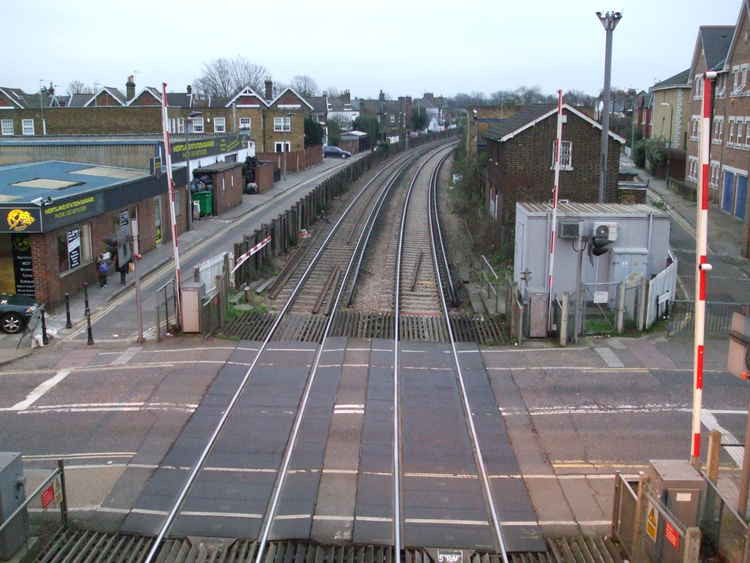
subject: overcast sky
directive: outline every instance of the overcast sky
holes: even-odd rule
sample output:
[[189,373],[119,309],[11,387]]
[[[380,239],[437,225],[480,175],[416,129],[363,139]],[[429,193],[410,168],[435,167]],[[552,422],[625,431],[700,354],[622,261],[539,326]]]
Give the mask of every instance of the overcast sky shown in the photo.
[[203,63],[217,57],[241,55],[266,67],[276,80],[289,81],[295,74],[310,74],[322,88],[350,89],[355,97],[375,97],[381,88],[392,96],[487,91],[537,85],[547,94],[559,88],[597,93],[603,82],[604,30],[594,14],[596,10],[620,9],[624,15],[614,35],[612,85],[642,89],[689,67],[699,25],[735,24],[741,0],[617,0],[619,4],[607,5],[595,0],[548,1],[470,0],[459,2],[396,0],[328,2],[287,1],[282,3],[228,0],[166,2],[133,0],[127,2],[26,0],[4,0],[2,11],[5,50],[0,51],[0,85],[38,91],[40,79],[54,84],[63,93],[72,79],[124,88],[125,78],[136,70],[137,88],[167,81],[169,90],[181,90],[199,75]]

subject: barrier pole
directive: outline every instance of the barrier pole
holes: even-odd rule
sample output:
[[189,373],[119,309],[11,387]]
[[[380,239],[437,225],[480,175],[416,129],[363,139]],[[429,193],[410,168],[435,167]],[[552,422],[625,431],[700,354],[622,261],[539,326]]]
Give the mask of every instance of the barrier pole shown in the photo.
[[548,332],[552,331],[552,326],[554,321],[553,308],[553,281],[554,265],[557,236],[557,219],[561,154],[563,115],[563,93],[561,89],[558,92],[556,136],[554,151],[554,184],[552,192],[552,220],[549,245],[548,289]]

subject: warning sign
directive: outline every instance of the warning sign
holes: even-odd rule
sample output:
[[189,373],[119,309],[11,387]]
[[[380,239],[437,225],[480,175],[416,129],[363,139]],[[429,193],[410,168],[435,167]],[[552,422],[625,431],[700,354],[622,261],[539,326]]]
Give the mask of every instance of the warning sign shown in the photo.
[[665,537],[670,544],[676,549],[674,550],[679,550],[680,542],[680,536],[677,530],[667,521],[665,524],[665,529],[664,533]]
[[55,499],[54,487],[51,485],[45,489],[41,494],[41,502],[42,508],[46,509]]
[[659,517],[655,507],[650,503],[649,503],[646,521],[646,532],[649,537],[655,542],[656,541],[658,525],[658,519]]

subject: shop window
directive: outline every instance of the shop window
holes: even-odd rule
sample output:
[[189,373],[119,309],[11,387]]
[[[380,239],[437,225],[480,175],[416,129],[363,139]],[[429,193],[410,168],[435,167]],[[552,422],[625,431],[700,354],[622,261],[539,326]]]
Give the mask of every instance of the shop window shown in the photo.
[[58,258],[58,270],[60,274],[79,268],[92,262],[90,228],[89,224],[68,227],[58,234],[57,238]]

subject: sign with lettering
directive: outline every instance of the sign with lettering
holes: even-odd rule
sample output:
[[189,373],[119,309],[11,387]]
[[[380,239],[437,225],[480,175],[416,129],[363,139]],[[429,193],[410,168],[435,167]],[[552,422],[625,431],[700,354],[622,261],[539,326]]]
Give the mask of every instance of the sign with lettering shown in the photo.
[[57,201],[50,205],[44,207],[43,211],[46,231],[50,231],[60,226],[76,222],[96,215],[104,211],[103,200],[101,194],[95,194],[76,197],[58,203]]
[[0,232],[11,233],[37,233],[42,232],[42,219],[39,207],[30,207],[5,207],[0,210],[0,215],[2,218],[0,224]]
[[201,157],[221,154],[236,151],[245,147],[239,134],[229,136],[192,139],[189,141],[174,141],[172,144],[172,162],[178,162],[186,160],[188,157],[192,159]]
[[68,253],[69,269],[77,268],[81,263],[81,242],[80,229],[78,228],[67,231],[67,245]]
[[459,550],[445,550],[439,549],[437,553],[437,563],[463,563],[463,552]]
[[665,526],[664,535],[668,542],[677,550],[679,550],[680,542],[680,537],[679,533],[669,521],[665,521]]
[[31,238],[27,235],[19,235],[13,234],[11,238],[14,268],[15,286],[15,293],[18,295],[23,295],[35,297],[35,290],[31,244]]

